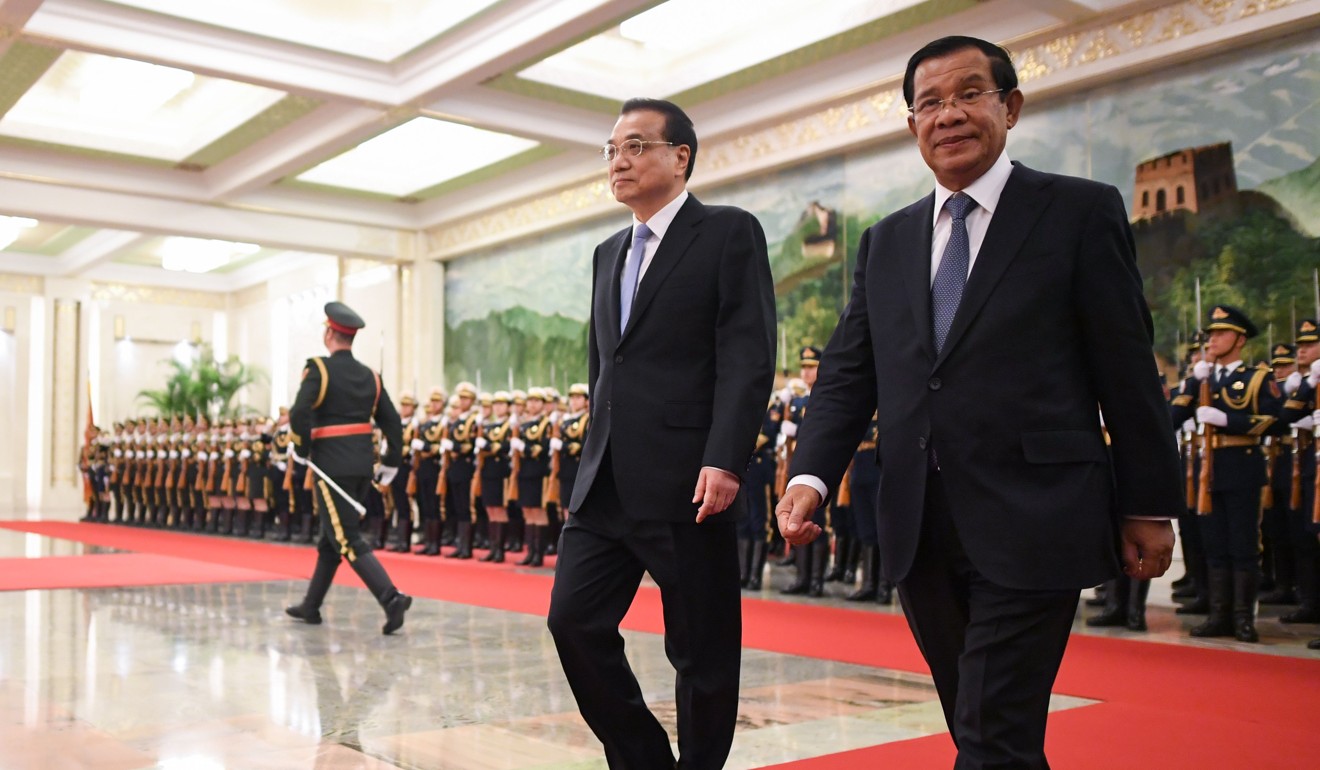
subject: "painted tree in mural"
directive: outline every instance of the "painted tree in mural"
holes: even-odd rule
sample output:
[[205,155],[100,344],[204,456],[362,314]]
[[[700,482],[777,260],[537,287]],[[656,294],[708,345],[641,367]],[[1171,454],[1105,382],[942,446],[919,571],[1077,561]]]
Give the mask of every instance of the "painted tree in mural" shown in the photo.
[[259,411],[236,402],[237,395],[248,385],[267,382],[267,374],[259,368],[242,363],[237,356],[231,355],[223,362],[217,361],[210,346],[202,345],[196,356],[185,363],[173,358],[162,361],[170,370],[163,388],[142,390],[138,394],[138,400],[155,409],[163,417],[206,415],[210,419],[238,417]]

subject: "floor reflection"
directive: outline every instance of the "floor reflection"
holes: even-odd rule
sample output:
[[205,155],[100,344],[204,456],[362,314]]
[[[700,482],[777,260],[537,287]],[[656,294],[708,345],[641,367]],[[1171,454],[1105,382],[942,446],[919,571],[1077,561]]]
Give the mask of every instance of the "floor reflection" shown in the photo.
[[[426,600],[415,602],[403,635],[380,636],[380,609],[364,590],[335,587],[323,609],[324,625],[306,626],[287,619],[281,608],[301,598],[302,582],[272,582],[80,591],[31,591],[0,594],[0,738],[6,746],[5,768],[148,768],[202,770],[213,768],[490,768],[603,768],[599,745],[578,716],[542,618]],[[944,731],[933,689],[925,677],[751,650],[744,654],[742,708],[730,769],[751,767]],[[674,734],[673,674],[657,635],[627,634],[630,658],[649,702]],[[1086,702],[1062,698],[1061,708]]]

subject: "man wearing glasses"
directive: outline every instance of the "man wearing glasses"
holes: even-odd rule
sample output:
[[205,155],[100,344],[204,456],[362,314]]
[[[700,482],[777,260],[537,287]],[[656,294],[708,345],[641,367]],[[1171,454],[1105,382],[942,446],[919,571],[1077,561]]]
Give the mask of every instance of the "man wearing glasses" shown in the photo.
[[691,121],[678,106],[662,100],[634,99],[626,102],[602,155],[607,162],[611,192],[632,211],[632,224],[600,244],[594,253],[592,307],[589,328],[590,423],[560,543],[548,624],[582,715],[602,743],[610,767],[643,770],[675,767],[669,736],[648,708],[626,659],[618,625],[635,597],[643,573],[649,573],[662,591],[668,657],[677,670],[676,694],[680,768],[720,768],[729,754],[737,713],[741,633],[736,521],[747,514],[738,494],[773,379],[775,339],[774,294],[763,230],[752,214],[734,207],[704,205],[686,191],[698,148]]
[[[1174,539],[1170,522],[1181,508],[1177,451],[1152,352],[1152,329],[1122,198],[1113,186],[1036,171],[1008,160],[1006,134],[1017,122],[1024,101],[1008,52],[981,39],[954,36],[930,43],[910,58],[902,88],[912,112],[908,126],[937,182],[934,193],[872,226],[861,235],[852,297],[823,355],[809,412],[799,432],[789,487],[776,512],[785,539],[800,545],[819,534],[809,515],[838,483],[876,407],[880,482],[877,522],[884,578],[897,583],[908,622],[931,670],[958,754],[955,768],[1047,768],[1043,741],[1050,693],[1075,615],[1080,590],[1124,573],[1147,581],[1168,569]],[[1102,437],[1101,412],[1112,443]]]

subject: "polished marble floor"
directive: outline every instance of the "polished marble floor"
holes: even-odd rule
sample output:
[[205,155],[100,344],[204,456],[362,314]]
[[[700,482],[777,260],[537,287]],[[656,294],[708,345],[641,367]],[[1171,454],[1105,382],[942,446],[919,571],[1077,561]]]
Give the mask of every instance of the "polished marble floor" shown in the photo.
[[[380,636],[381,610],[364,590],[336,586],[329,595],[321,627],[290,622],[281,609],[299,599],[306,584],[299,581],[0,593],[0,746],[0,769],[93,768],[97,770],[345,769],[410,768],[586,770],[605,767],[598,744],[578,715],[541,617],[418,598],[401,636]],[[941,711],[927,676],[747,649],[743,659],[740,722],[728,768],[750,768],[943,732]],[[657,635],[625,632],[630,659],[649,703],[673,736],[673,673]],[[66,541],[0,530],[0,559],[108,552]],[[1320,628],[1280,625],[1267,609],[1260,626],[1268,644],[1237,647],[1261,653],[1315,656],[1303,646]],[[1195,621],[1172,614],[1166,583],[1153,590],[1149,640],[1187,645],[1186,626]],[[791,568],[773,568],[765,599],[791,578]],[[1084,708],[1093,701],[1056,695],[1054,709]],[[835,584],[825,602],[851,607]],[[893,607],[868,606],[863,611],[897,612]],[[1198,643],[1233,648],[1221,640]]]

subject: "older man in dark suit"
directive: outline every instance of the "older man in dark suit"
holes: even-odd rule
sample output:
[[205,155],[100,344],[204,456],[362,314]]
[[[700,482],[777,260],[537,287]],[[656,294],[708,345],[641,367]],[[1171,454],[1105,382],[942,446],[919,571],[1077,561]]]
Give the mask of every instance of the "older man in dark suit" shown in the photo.
[[602,742],[610,768],[674,768],[668,735],[647,707],[626,660],[618,626],[631,603],[645,571],[662,589],[668,655],[678,672],[676,691],[681,768],[722,768],[731,745],[737,710],[741,629],[736,520],[745,514],[737,493],[752,450],[773,376],[775,315],[773,289],[763,229],[746,210],[701,204],[685,190],[698,149],[691,121],[675,104],[638,98],[626,102],[603,153],[613,194],[633,212],[633,224],[603,242],[595,251],[589,341],[592,416],[569,509],[573,512],[562,531],[548,623],[583,717]]
[[[1117,575],[1121,555],[1127,575],[1144,580],[1163,574],[1172,555],[1172,520],[1180,510],[1178,458],[1151,348],[1152,330],[1121,196],[1108,184],[1038,172],[1011,162],[1003,150],[1024,102],[1008,52],[983,40],[955,36],[930,43],[910,59],[904,82],[911,131],[936,181],[935,193],[869,227],[860,240],[853,295],[825,352],[809,415],[800,431],[789,488],[776,513],[787,540],[804,543],[818,534],[808,516],[839,480],[876,406],[881,485],[877,517],[885,578],[897,582],[909,624],[932,672],[958,753],[955,768],[1047,768],[1043,747],[1049,696],[1075,614],[1079,590]],[[1106,448],[1100,413],[1113,443]]]

